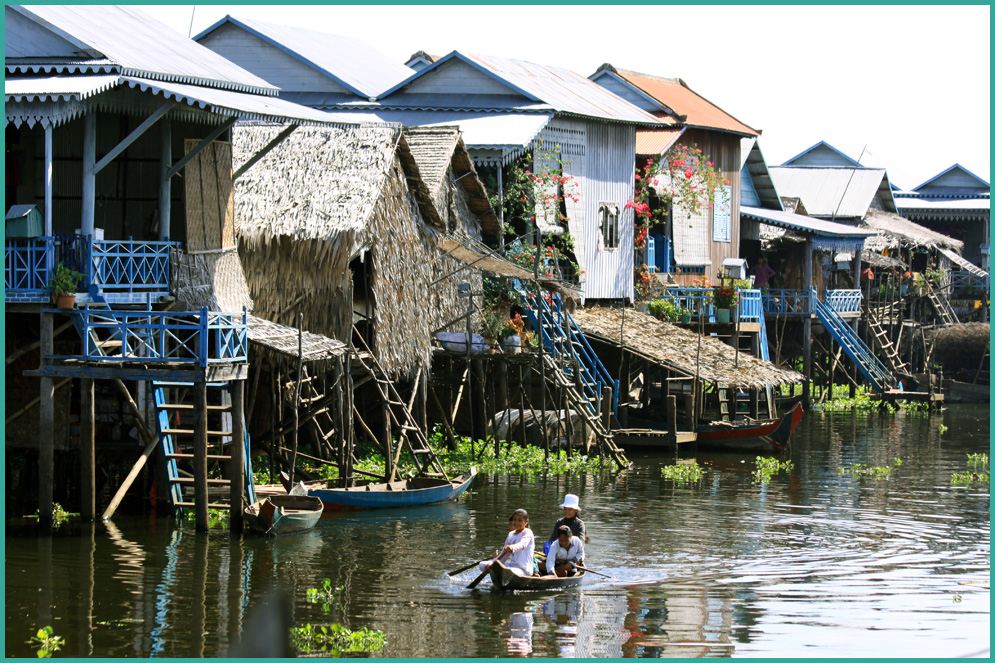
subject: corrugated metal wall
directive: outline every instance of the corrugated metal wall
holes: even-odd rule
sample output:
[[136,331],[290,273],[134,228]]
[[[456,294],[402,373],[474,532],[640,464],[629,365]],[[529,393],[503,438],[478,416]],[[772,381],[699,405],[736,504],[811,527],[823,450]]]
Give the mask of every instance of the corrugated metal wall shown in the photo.
[[[610,299],[633,298],[634,219],[632,209],[625,209],[625,203],[633,197],[635,158],[635,128],[630,125],[589,121],[587,125],[587,141],[585,202],[586,222],[585,249],[587,257],[587,278],[583,289],[586,299]],[[599,249],[598,209],[601,203],[617,204],[621,212],[619,223],[619,246],[617,250]]]

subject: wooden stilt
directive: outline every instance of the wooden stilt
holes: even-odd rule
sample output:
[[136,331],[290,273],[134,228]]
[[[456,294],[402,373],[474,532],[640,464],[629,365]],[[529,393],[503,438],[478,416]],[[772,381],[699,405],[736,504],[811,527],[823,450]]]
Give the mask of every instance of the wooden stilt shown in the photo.
[[84,522],[93,522],[96,510],[95,461],[95,428],[94,405],[94,380],[90,378],[81,379],[80,426],[80,460],[81,482],[81,517]]
[[195,528],[198,533],[206,533],[209,529],[209,520],[208,507],[209,503],[207,473],[208,468],[207,455],[208,448],[207,423],[207,382],[201,381],[194,386],[195,392],[195,425],[192,443],[194,447],[194,462]]
[[[40,534],[51,533],[54,483],[54,379],[43,376],[40,380],[39,409],[39,485],[38,508]],[[46,357],[54,354],[53,315],[42,312],[40,316],[40,355],[43,363]]]
[[231,533],[236,535],[241,533],[243,528],[243,510],[245,506],[245,469],[244,448],[245,428],[244,413],[245,391],[245,381],[237,380],[232,383],[232,439],[230,457],[230,515],[229,524]]
[[752,388],[749,390],[750,396],[750,416],[755,419],[759,418],[759,388]]
[[667,410],[667,419],[668,429],[670,433],[676,440],[677,428],[677,411],[676,396],[667,396],[666,406]]
[[429,391],[440,415],[440,420],[443,426],[447,441],[447,447],[451,450],[456,450],[458,443],[450,421],[448,419],[448,412],[439,398],[434,386],[431,386]]

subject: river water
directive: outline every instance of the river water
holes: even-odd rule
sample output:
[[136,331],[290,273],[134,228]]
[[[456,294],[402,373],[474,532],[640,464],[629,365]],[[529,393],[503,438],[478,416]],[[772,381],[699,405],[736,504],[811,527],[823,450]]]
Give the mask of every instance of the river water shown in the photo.
[[[701,452],[696,459],[708,469],[698,487],[677,487],[659,474],[674,454],[629,454],[635,468],[619,476],[530,477],[482,474],[461,502],[414,509],[330,515],[312,532],[269,539],[248,535],[234,539],[221,530],[202,537],[168,519],[115,519],[113,526],[72,526],[50,539],[21,534],[8,523],[5,552],[7,656],[32,656],[27,638],[46,623],[66,641],[58,656],[223,656],[242,631],[258,631],[251,621],[264,597],[281,588],[290,596],[295,625],[339,623],[384,631],[387,643],[380,657],[661,657],[741,656],[900,657],[987,655],[990,637],[990,497],[988,487],[953,487],[950,473],[966,471],[966,453],[989,453],[989,406],[956,405],[939,414],[809,414],[801,421],[788,455],[795,467],[764,485],[752,482],[753,456]],[[511,511],[527,507],[538,539],[545,539],[559,513],[557,505],[567,491],[579,494],[588,531],[587,564],[611,578],[588,576],[582,587],[547,593],[495,594],[486,579],[475,591],[465,589],[473,570],[450,578],[446,572],[490,553],[502,543]],[[327,614],[304,596],[327,576],[341,591],[342,606]],[[894,467],[890,479],[840,477],[836,468],[856,464]]]

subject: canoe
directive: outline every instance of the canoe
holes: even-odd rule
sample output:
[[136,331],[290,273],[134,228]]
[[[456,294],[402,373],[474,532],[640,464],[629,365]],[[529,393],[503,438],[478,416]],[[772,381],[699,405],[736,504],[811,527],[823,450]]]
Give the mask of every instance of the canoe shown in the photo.
[[267,535],[284,534],[312,529],[321,517],[323,512],[323,506],[320,500],[312,497],[300,495],[277,495],[255,502],[244,510],[244,521],[253,529]]
[[573,576],[559,577],[553,575],[524,577],[517,575],[499,561],[495,561],[492,565],[490,571],[490,577],[493,589],[504,591],[533,591],[552,590],[580,585],[586,573],[582,571]]
[[361,486],[345,488],[331,488],[321,483],[305,483],[309,496],[320,499],[326,511],[420,506],[455,499],[469,487],[476,475],[476,468],[472,468],[468,473],[447,480],[440,478],[418,477],[387,483],[373,483]]
[[735,422],[698,427],[696,441],[700,446],[731,451],[746,451],[777,452],[786,448],[793,432],[802,418],[803,410],[801,403],[796,403],[793,408],[779,419],[747,422]]

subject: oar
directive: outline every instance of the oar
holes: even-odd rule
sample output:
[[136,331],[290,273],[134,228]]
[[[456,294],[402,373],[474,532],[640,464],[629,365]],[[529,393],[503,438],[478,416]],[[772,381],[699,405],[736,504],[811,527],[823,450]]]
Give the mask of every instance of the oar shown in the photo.
[[[470,563],[465,566],[453,571],[447,573],[450,577],[454,576],[478,565],[480,561],[476,561]],[[488,561],[486,560],[480,560],[483,561]]]
[[[491,569],[491,565],[489,565],[482,573],[469,584],[467,586],[468,589],[473,589],[481,582],[484,577],[488,575]],[[503,552],[501,555],[497,557],[494,561],[499,561],[505,556]]]
[[[614,579],[613,577],[599,572],[594,571],[588,568],[577,565],[574,565],[577,569],[592,573],[596,575],[602,576],[607,578]],[[542,553],[536,553],[535,557],[539,557],[544,559],[548,559],[547,556]]]

